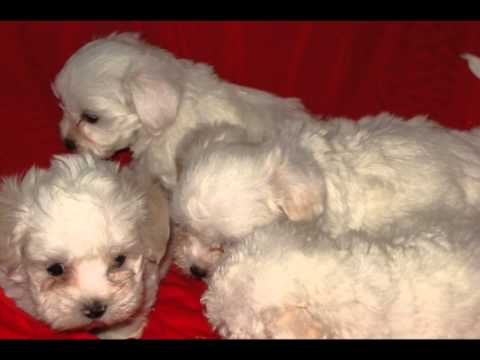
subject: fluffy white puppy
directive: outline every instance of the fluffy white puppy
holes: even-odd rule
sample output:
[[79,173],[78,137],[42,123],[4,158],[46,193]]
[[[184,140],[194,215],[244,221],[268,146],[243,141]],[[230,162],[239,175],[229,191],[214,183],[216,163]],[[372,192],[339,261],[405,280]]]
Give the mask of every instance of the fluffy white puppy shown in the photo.
[[214,141],[197,152],[194,144],[185,161],[172,200],[172,216],[184,231],[176,251],[179,265],[188,272],[192,268],[203,268],[199,273],[207,273],[214,268],[222,247],[244,237],[254,229],[285,217],[293,221],[318,221],[330,236],[335,237],[349,231],[364,231],[370,236],[383,236],[391,226],[408,228],[415,225],[417,217],[410,214],[418,211],[431,212],[440,209],[454,214],[458,212],[467,215],[480,208],[480,139],[476,132],[463,132],[446,129],[422,117],[415,117],[408,121],[383,112],[377,116],[361,118],[358,122],[346,119],[333,119],[320,123],[312,121],[291,123],[283,129],[277,140],[258,143]]
[[362,234],[349,233],[334,240],[311,225],[301,225],[287,222],[258,229],[230,251],[211,278],[208,289],[202,298],[208,319],[223,337],[236,339],[255,338],[313,338],[324,339],[381,338],[480,338],[480,290],[478,286],[480,275],[478,225],[454,226],[447,218],[441,226],[426,227],[422,230],[412,229],[382,239],[372,240]]
[[169,233],[169,221],[166,198],[158,186],[140,187],[128,168],[120,169],[118,164],[96,159],[90,155],[56,156],[48,170],[33,167],[22,179],[11,177],[4,179],[0,192],[0,283],[8,296],[14,299],[20,308],[57,330],[87,329],[97,331],[100,338],[135,338],[140,337],[155,299],[159,282],[168,269],[170,257],[167,248]]
[[170,189],[176,184],[177,172],[174,161],[178,144],[189,131],[204,124],[223,123],[239,125],[247,130],[250,137],[258,140],[274,135],[280,119],[291,120],[308,117],[300,101],[296,99],[284,99],[265,92],[233,84],[218,78],[211,67],[205,64],[177,58],[167,51],[150,45],[140,39],[138,34],[120,33],[92,41],[81,48],[68,60],[54,81],[53,91],[60,100],[64,115],[60,124],[61,134],[68,148],[91,152],[105,159],[122,148],[130,148],[139,170],[159,179],[165,188]]

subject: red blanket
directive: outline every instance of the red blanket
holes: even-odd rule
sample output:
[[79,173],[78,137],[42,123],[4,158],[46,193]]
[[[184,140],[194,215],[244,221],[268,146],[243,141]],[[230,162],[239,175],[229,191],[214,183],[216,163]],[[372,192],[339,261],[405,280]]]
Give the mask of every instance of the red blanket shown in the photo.
[[[114,31],[134,31],[143,33],[147,40],[172,51],[178,56],[210,63],[223,78],[244,85],[255,87],[282,95],[300,97],[309,109],[319,114],[356,117],[386,110],[401,115],[427,114],[448,127],[467,128],[480,124],[480,80],[475,78],[459,55],[465,51],[480,55],[480,22],[218,22],[170,22],[0,22],[0,42],[2,49],[0,60],[0,116],[2,123],[0,134],[0,176],[22,172],[34,165],[47,166],[52,155],[64,151],[58,129],[61,112],[51,91],[50,84],[66,59],[85,42]],[[211,338],[215,336],[204,317],[199,299],[204,287],[203,283],[183,276],[174,267],[160,287],[158,300],[143,338]],[[16,308],[13,302],[0,292],[0,338],[94,338],[86,333],[55,333]]]

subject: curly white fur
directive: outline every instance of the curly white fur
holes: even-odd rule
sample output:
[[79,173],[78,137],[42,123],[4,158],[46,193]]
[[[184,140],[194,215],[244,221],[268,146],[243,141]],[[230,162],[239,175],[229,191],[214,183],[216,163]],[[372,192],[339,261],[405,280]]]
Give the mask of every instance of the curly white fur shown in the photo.
[[398,232],[390,237],[373,240],[362,234],[352,233],[333,239],[310,224],[301,226],[290,222],[259,228],[231,251],[211,278],[208,289],[203,298],[209,320],[222,336],[229,338],[310,338],[325,339],[382,338],[480,338],[480,291],[478,285],[480,278],[478,227],[475,221],[465,221],[459,226],[446,217],[443,222],[419,228]]
[[53,85],[53,91],[60,100],[64,113],[60,126],[62,137],[75,142],[79,151],[90,151],[101,157],[108,157],[118,150],[129,147],[132,151],[138,171],[160,179],[164,187],[171,190],[177,181],[177,172],[175,160],[178,145],[191,130],[206,124],[234,124],[246,129],[250,139],[258,141],[275,135],[283,120],[303,119],[309,116],[298,99],[282,99],[269,93],[233,84],[218,78],[210,66],[183,59],[177,59],[167,51],[148,44],[140,39],[138,34],[120,33],[92,41],[81,48],[70,58],[57,76]]
[[157,186],[142,187],[128,168],[120,169],[118,164],[97,159],[88,155],[56,156],[48,170],[33,167],[22,179],[11,177],[4,179],[0,192],[0,285],[4,288],[6,295],[14,299],[20,308],[57,330],[87,329],[98,328],[100,338],[124,338],[141,336],[151,307],[156,299],[158,284],[168,268],[170,259],[167,250],[167,243],[169,236],[169,221],[166,198]]
[[[194,237],[197,250],[203,244],[203,256],[210,250],[230,244],[247,235],[256,228],[285,217],[293,221],[318,221],[329,235],[335,237],[349,231],[365,231],[369,236],[381,237],[388,233],[391,226],[409,228],[417,224],[417,216],[410,215],[421,210],[425,212],[447,211],[453,216],[459,213],[468,215],[480,209],[480,139],[477,131],[463,132],[444,128],[422,116],[407,120],[386,113],[365,117],[356,122],[348,119],[330,119],[321,122],[309,121],[287,123],[276,139],[258,144],[239,141],[216,141],[193,143],[172,198],[172,215],[176,222]],[[211,258],[193,255],[193,243],[186,235],[178,253],[179,264],[187,271],[198,260],[207,270],[214,268],[217,257]],[[218,131],[231,131],[224,128]],[[215,134],[214,129],[207,132]]]

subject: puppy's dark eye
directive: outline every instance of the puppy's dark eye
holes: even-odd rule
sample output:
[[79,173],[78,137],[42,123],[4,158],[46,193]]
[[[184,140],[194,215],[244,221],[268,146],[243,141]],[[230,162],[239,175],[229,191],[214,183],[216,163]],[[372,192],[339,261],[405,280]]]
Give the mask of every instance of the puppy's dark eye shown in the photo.
[[55,277],[62,275],[64,272],[64,268],[63,264],[59,263],[54,263],[47,268],[47,272],[52,276],[56,276]]
[[119,256],[115,257],[114,261],[115,263],[115,267],[120,268],[124,263],[126,259],[126,256],[124,255],[117,255]]
[[89,123],[94,124],[98,122],[98,116],[97,116],[94,114],[86,112],[84,112],[83,114],[82,112],[81,119],[83,121],[85,121]]

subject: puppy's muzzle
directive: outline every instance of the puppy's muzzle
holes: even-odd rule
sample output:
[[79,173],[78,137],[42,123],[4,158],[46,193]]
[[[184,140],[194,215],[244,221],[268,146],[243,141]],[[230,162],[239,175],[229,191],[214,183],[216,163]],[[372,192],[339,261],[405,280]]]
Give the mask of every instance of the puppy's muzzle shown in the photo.
[[195,265],[194,265],[190,267],[190,272],[194,278],[205,278],[207,275],[207,271]]
[[84,306],[82,310],[83,314],[88,318],[93,319],[97,319],[103,316],[106,311],[107,307],[106,305],[99,301],[94,301]]
[[66,148],[70,151],[76,151],[77,147],[76,142],[69,138],[65,138],[64,140],[64,144]]

